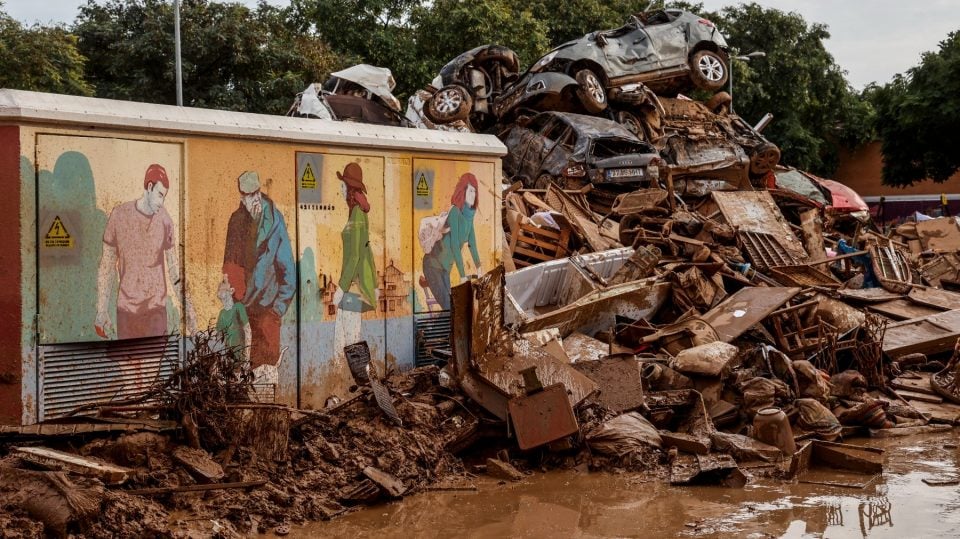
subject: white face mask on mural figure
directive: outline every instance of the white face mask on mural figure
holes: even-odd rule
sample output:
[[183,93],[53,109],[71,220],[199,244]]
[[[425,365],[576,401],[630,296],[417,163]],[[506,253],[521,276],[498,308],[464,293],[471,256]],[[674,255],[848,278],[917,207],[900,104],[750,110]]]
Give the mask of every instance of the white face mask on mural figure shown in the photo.
[[477,194],[476,190],[472,185],[468,185],[466,189],[465,198],[466,205],[470,207],[474,207],[476,203]]

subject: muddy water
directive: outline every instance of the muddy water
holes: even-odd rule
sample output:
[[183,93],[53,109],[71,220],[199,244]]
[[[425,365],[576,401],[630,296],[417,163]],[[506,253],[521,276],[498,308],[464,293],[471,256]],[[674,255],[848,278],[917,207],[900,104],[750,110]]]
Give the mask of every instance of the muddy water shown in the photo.
[[[432,492],[350,514],[338,520],[295,528],[291,536],[312,537],[681,537],[884,538],[960,538],[960,486],[928,486],[921,480],[951,478],[960,475],[960,450],[956,449],[960,436],[956,433],[869,442],[887,450],[886,472],[862,489],[757,479],[741,490],[716,487],[675,487],[655,482],[642,482],[627,474],[580,474],[573,472],[536,473],[521,483],[502,485],[480,480],[477,492]],[[803,479],[854,484],[869,481],[871,476],[814,470]]]

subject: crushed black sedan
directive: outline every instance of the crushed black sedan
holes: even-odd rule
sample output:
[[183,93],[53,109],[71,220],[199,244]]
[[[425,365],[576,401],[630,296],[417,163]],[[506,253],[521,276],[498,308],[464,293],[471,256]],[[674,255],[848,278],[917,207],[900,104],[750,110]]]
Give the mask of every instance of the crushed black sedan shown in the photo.
[[625,25],[616,29],[592,32],[579,39],[561,45],[537,61],[529,70],[534,73],[547,71],[564,73],[576,79],[579,84],[578,95],[585,109],[596,114],[606,109],[610,100],[616,101],[627,86],[642,82],[657,92],[683,91],[692,86],[711,91],[721,90],[728,80],[728,47],[725,39],[712,22],[692,13],[676,9],[652,11],[631,16]]
[[423,113],[433,123],[442,125],[468,119],[476,131],[493,125],[494,119],[491,109],[494,100],[506,86],[514,82],[519,71],[519,61],[515,53],[507,47],[496,45],[484,45],[458,55],[441,69],[439,76],[430,85],[438,90],[424,102]]
[[528,121],[523,121],[501,136],[509,152],[502,162],[505,175],[521,181],[528,187],[544,188],[551,183],[578,185],[591,182],[595,187],[624,186],[658,181],[661,161],[653,146],[640,140],[619,124],[602,118],[564,112],[542,112]]

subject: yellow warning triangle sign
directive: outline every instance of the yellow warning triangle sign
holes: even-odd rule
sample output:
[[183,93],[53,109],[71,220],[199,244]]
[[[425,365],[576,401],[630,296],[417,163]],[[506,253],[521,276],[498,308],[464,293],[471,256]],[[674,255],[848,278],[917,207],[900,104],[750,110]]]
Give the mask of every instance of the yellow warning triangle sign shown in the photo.
[[420,173],[416,187],[416,196],[424,197],[429,196],[429,186],[424,173]]
[[71,237],[64,225],[60,217],[56,216],[45,238],[50,239],[68,239]]
[[301,188],[308,189],[315,189],[317,184],[317,180],[310,164],[311,163],[307,163],[304,171],[301,177]]
[[56,216],[49,230],[45,236],[43,242],[44,248],[74,248],[74,240],[68,232],[59,216]]

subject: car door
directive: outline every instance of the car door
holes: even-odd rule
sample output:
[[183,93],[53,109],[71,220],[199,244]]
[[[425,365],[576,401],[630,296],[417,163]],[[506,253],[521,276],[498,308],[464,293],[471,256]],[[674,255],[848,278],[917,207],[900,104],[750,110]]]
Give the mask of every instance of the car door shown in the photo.
[[667,68],[685,64],[687,60],[687,39],[685,25],[674,22],[660,24],[648,25],[643,28],[649,40],[649,47],[653,52],[652,57],[656,65],[649,66],[649,70]]
[[656,68],[658,58],[644,29],[636,26],[624,26],[619,29],[598,33],[597,42],[602,48],[607,64],[607,74],[611,77],[640,73]]

